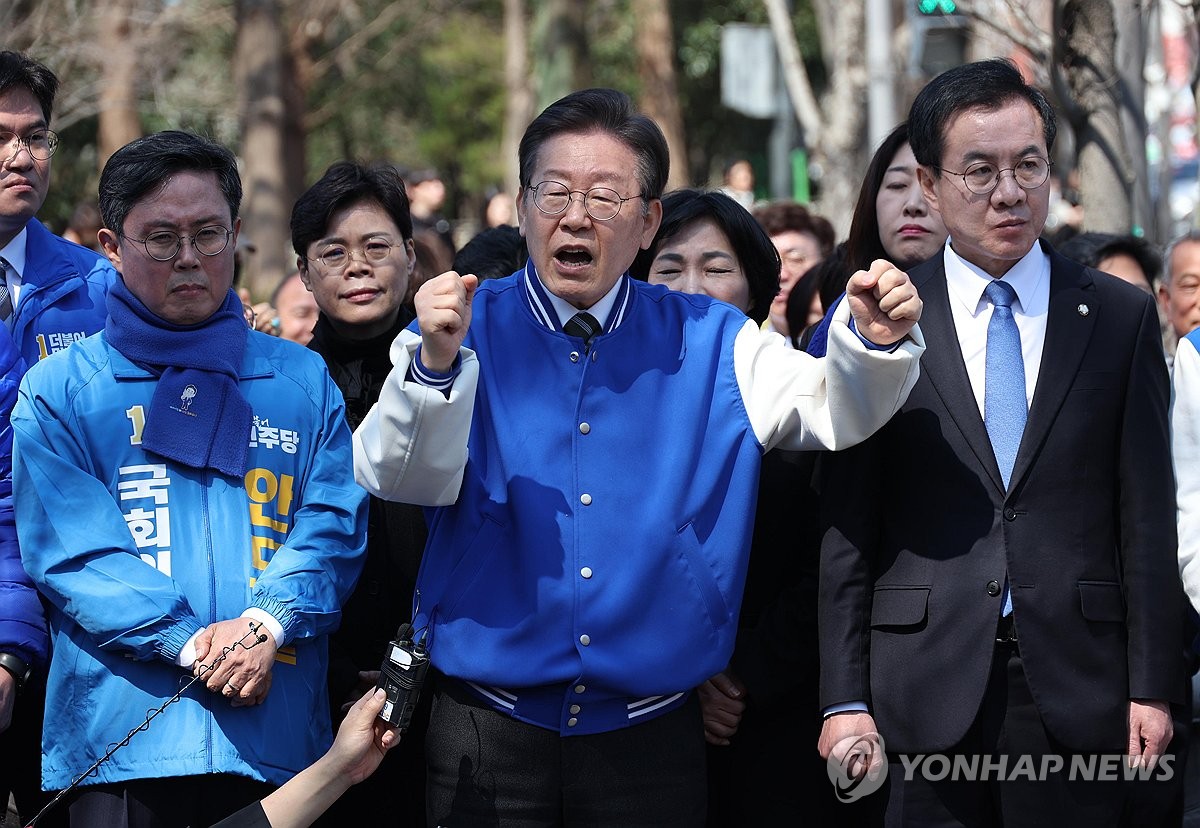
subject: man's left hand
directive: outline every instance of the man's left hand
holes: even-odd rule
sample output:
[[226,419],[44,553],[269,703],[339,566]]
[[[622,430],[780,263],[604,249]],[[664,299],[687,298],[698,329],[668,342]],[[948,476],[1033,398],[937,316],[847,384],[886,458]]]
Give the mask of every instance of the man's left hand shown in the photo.
[[[202,665],[212,665],[226,648],[232,648],[225,659],[207,674],[205,682],[207,688],[226,697],[234,707],[257,705],[265,699],[271,683],[271,672],[278,645],[271,634],[262,624],[252,633],[248,618],[236,618],[213,624],[203,630],[195,641],[197,660],[192,673],[199,674]],[[243,646],[233,647],[240,640]],[[264,641],[257,641],[257,637],[265,637]]]
[[846,289],[849,306],[857,332],[866,339],[880,346],[892,345],[907,336],[922,315],[922,302],[908,275],[887,261],[880,259],[874,261],[869,271],[858,271],[850,277]]
[[744,685],[730,672],[726,671],[717,674],[704,682],[696,689],[700,702],[706,742],[715,745],[729,745],[731,739],[736,733],[746,707],[744,699],[746,692]]
[[1169,707],[1166,701],[1148,700],[1130,700],[1128,722],[1128,753],[1131,765],[1153,768],[1166,749],[1173,735],[1173,724]]

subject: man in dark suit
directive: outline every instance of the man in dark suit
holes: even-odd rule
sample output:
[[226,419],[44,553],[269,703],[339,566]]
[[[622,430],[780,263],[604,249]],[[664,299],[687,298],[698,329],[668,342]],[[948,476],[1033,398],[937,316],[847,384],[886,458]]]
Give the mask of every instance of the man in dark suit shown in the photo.
[[[922,323],[928,342],[919,383],[891,422],[863,445],[832,456],[823,498],[828,526],[823,543],[820,604],[821,702],[826,714],[819,749],[855,774],[883,758],[851,759],[879,733],[890,755],[888,824],[947,825],[1120,824],[1132,786],[1121,782],[1086,783],[1068,773],[1072,757],[1128,753],[1136,771],[1152,773],[1172,734],[1169,707],[1182,688],[1177,590],[1173,486],[1167,424],[1169,390],[1153,300],[1128,284],[1065,259],[1039,240],[1049,206],[1049,160],[1055,133],[1054,115],[1045,98],[1008,61],[990,60],[958,67],[934,79],[915,100],[908,121],[925,198],[942,216],[951,236],[942,253],[909,272],[926,305]],[[931,753],[1006,758],[1007,769],[975,782],[906,770],[898,756]],[[1066,767],[1035,782],[1046,756],[1063,757]],[[1034,774],[1013,774],[1022,755],[1033,757]]]

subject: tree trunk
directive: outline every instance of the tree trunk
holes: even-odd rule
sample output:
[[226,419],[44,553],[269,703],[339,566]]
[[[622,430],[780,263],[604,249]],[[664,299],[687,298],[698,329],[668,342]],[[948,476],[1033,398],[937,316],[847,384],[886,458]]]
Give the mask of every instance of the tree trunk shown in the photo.
[[536,16],[535,37],[535,65],[538,81],[538,109],[542,109],[572,91],[592,86],[585,25],[588,3],[583,0],[545,0]]
[[528,45],[528,28],[526,22],[526,10],[524,0],[504,0],[504,32],[506,53],[505,66],[506,105],[503,138],[503,152],[505,167],[505,188],[508,193],[517,194],[519,190],[518,151],[520,139],[533,115],[533,96],[529,74]]
[[[284,203],[290,213],[290,208],[307,187],[307,131],[305,123],[311,79],[311,74],[306,71],[311,62],[308,51],[308,39],[293,24],[288,38],[284,57],[283,86],[284,121],[283,133],[284,149]],[[293,269],[290,264],[286,270],[290,273]]]
[[865,13],[863,0],[814,0],[814,7],[825,7],[825,13],[818,13],[818,21],[834,21],[832,30],[822,29],[821,38],[829,86],[821,98],[821,109],[824,114],[822,131],[809,144],[821,165],[820,194],[816,207],[819,213],[833,223],[839,239],[847,235],[866,163],[864,148],[866,108],[864,104],[868,78],[864,52]]
[[635,3],[637,65],[641,88],[640,110],[658,123],[666,138],[672,162],[668,182],[668,189],[683,187],[689,183],[689,167],[674,62],[674,50],[671,20],[666,0],[641,0]]
[[1157,238],[1157,221],[1150,199],[1149,172],[1145,147],[1150,128],[1146,119],[1145,82],[1144,74],[1151,18],[1139,9],[1140,4],[1122,5],[1117,8],[1117,61],[1121,78],[1119,102],[1122,129],[1130,165],[1129,172],[1131,208],[1131,228],[1140,228],[1149,239]]
[[241,282],[256,300],[265,299],[291,268],[288,246],[288,224],[290,212],[285,164],[284,44],[280,5],[278,0],[238,0],[236,7],[237,37],[234,60],[235,78],[241,105],[243,174],[242,232],[255,242],[257,253],[244,261]]
[[103,80],[101,84],[99,102],[97,164],[99,170],[116,150],[143,134],[139,116],[137,87],[139,50],[131,41],[131,14],[134,4],[134,0],[103,0],[97,9],[99,45],[105,58],[102,62]]
[[1119,74],[1113,57],[1116,49],[1116,34],[1111,0],[1061,0],[1065,65],[1067,85],[1081,114],[1075,126],[1084,228],[1084,230],[1128,234],[1132,226],[1132,212],[1128,192],[1132,184],[1130,155],[1124,139],[1120,115]]
[[[785,0],[764,0],[787,92],[793,108],[809,142],[816,141],[823,130],[823,120],[805,69],[791,20]],[[836,20],[836,16],[822,18],[818,10],[818,18]],[[827,31],[820,27],[824,43]],[[820,10],[822,3],[813,4]],[[851,6],[857,0],[849,0]]]

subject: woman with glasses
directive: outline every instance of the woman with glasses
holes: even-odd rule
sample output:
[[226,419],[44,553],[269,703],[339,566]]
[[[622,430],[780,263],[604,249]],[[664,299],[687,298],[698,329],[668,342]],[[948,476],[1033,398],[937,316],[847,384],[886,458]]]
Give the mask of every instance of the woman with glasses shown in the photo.
[[[320,311],[308,347],[321,355],[345,399],[347,419],[353,430],[378,398],[384,380],[392,366],[389,356],[390,344],[413,317],[404,302],[416,263],[412,223],[403,181],[395,169],[343,162],[332,165],[296,202],[291,215],[291,233],[301,279],[315,298]],[[370,498],[366,564],[354,592],[343,608],[341,626],[330,638],[329,695],[336,723],[344,709],[374,683],[387,644],[401,622],[411,618],[414,585],[427,534],[419,507]],[[422,749],[426,708],[422,706],[407,737],[370,780],[351,791],[334,807],[332,820],[362,813],[360,806],[391,802],[392,825],[424,824],[424,763]]]

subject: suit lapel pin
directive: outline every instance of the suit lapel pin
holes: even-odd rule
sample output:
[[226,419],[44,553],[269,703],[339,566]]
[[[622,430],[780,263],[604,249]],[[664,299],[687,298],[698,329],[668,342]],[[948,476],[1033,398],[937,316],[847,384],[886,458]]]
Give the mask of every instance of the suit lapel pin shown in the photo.
[[1084,317],[1088,316],[1090,312],[1090,307],[1086,304],[1079,304],[1077,307],[1077,311],[1080,316]]

